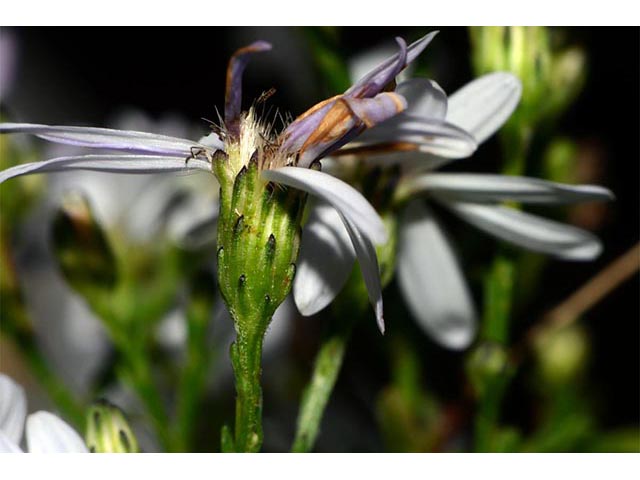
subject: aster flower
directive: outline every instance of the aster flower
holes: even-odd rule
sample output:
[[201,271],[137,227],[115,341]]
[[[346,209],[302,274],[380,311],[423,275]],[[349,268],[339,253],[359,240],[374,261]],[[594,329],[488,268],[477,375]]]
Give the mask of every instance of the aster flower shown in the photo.
[[[556,205],[587,201],[609,200],[613,197],[609,190],[596,186],[571,186],[527,177],[463,173],[437,173],[436,169],[447,164],[451,159],[469,156],[475,147],[495,133],[515,109],[521,94],[520,81],[511,74],[499,72],[480,77],[463,87],[449,98],[435,82],[424,79],[413,79],[398,85],[396,90],[407,99],[408,108],[400,114],[370,130],[339,151],[337,155],[366,156],[369,162],[385,165],[399,165],[402,172],[396,186],[393,201],[400,214],[397,270],[399,285],[412,313],[426,333],[443,346],[456,349],[465,348],[473,340],[477,321],[472,299],[448,237],[432,211],[419,197],[426,197],[437,202],[480,230],[521,247],[567,260],[591,260],[601,252],[601,243],[591,233],[506,206],[503,202],[512,201],[528,204]],[[331,302],[346,281],[353,262],[353,254],[334,215],[320,207],[310,218],[301,248],[300,272],[294,284],[294,294],[303,314],[313,314]],[[413,142],[413,134],[427,130],[431,132],[426,145]],[[342,256],[327,263],[321,261],[328,250],[343,252]]]
[[435,35],[435,31],[407,47],[402,39],[397,39],[400,51],[374,69],[344,93],[320,103],[299,117],[279,135],[273,136],[270,127],[257,120],[252,109],[247,114],[241,111],[241,77],[251,55],[272,48],[265,42],[257,42],[236,52],[229,64],[223,128],[197,141],[136,131],[85,127],[6,123],[0,125],[0,133],[28,133],[51,142],[102,150],[94,154],[71,155],[20,165],[0,172],[0,183],[14,177],[28,174],[77,170],[126,173],[189,172],[213,172],[217,165],[229,160],[231,150],[240,149],[240,162],[228,166],[229,175],[238,174],[251,158],[257,160],[262,180],[295,188],[319,197],[339,212],[360,262],[381,329],[382,325],[382,303],[375,254],[372,243],[385,243],[386,233],[381,220],[361,194],[340,180],[309,167],[317,165],[317,161],[351,140],[367,129],[395,115],[406,107],[406,102],[400,94],[382,91],[427,45]]
[[45,411],[39,411],[26,416],[27,406],[26,398],[23,388],[6,375],[0,373],[0,453],[17,453],[22,452],[20,445],[25,428],[26,430],[26,443],[29,453],[88,453],[88,449],[82,439],[74,429],[61,419],[55,415]]

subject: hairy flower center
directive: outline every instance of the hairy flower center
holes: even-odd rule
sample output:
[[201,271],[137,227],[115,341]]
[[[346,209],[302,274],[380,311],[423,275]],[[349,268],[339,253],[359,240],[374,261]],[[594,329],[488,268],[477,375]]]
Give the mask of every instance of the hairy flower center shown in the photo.
[[234,176],[253,161],[259,170],[276,168],[296,165],[296,156],[283,153],[280,148],[280,139],[273,133],[273,125],[261,122],[257,117],[253,108],[241,116],[239,138],[226,137],[225,150],[228,156],[229,165]]

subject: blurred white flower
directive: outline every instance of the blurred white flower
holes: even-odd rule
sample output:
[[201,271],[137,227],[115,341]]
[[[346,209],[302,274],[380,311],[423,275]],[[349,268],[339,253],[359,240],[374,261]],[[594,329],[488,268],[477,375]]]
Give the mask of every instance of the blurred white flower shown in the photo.
[[25,427],[25,417],[26,419],[26,444],[28,452],[33,453],[88,453],[85,443],[75,430],[57,416],[45,411],[40,411],[26,416],[27,405],[26,398],[23,388],[6,375],[0,373],[0,453],[18,453],[22,452],[20,445]]
[[[103,326],[90,310],[85,301],[73,291],[60,276],[49,245],[51,219],[65,195],[71,192],[79,192],[87,199],[97,220],[105,230],[116,231],[124,240],[133,244],[146,244],[166,238],[186,248],[196,248],[215,240],[215,221],[218,211],[217,201],[218,189],[211,178],[198,175],[129,175],[82,171],[73,171],[47,176],[48,186],[46,198],[27,224],[23,237],[29,241],[19,247],[32,259],[35,252],[41,252],[39,262],[27,264],[21,271],[21,282],[31,287],[24,289],[27,304],[31,312],[39,342],[56,370],[73,390],[82,393],[86,392],[94,375],[103,364],[109,352],[109,342]],[[168,115],[155,121],[140,111],[126,110],[116,116],[112,122],[116,127],[126,129],[145,129],[163,134],[189,135],[186,123],[179,117]],[[180,332],[186,330],[184,314],[168,315],[168,320],[160,323],[163,329],[159,339],[170,348],[184,345]],[[68,155],[79,152],[79,148],[65,145],[48,144],[47,156]]]

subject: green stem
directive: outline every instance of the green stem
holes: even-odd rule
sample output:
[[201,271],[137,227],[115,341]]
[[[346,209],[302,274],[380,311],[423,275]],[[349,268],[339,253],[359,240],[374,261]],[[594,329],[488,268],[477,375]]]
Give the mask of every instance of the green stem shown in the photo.
[[292,452],[302,453],[311,451],[318,436],[319,426],[343,363],[346,347],[351,335],[357,316],[350,315],[332,321],[317,353],[311,380],[303,392],[300,409],[298,416],[296,433],[292,447]]
[[209,302],[201,302],[193,298],[191,304],[187,310],[188,337],[187,342],[187,356],[178,387],[176,420],[177,442],[176,446],[178,450],[187,452],[192,450],[195,421],[198,415],[198,411],[206,384],[207,373],[211,363],[211,356],[207,340],[207,331],[211,310]]
[[168,416],[162,403],[160,393],[154,381],[149,349],[150,334],[147,314],[151,318],[159,318],[159,313],[141,301],[142,295],[133,284],[122,283],[116,292],[97,293],[88,297],[89,303],[106,327],[107,332],[115,348],[120,355],[121,363],[118,367],[119,374],[132,388],[140,400],[150,418],[161,445],[168,450],[172,450],[171,439],[168,427]]
[[129,382],[144,406],[146,411],[152,422],[161,444],[165,448],[170,451],[173,450],[170,436],[168,428],[168,417],[164,407],[161,401],[161,396],[155,384],[152,373],[147,350],[143,344],[135,339],[126,345],[120,344],[119,349],[123,357],[124,361],[122,372]]
[[508,343],[509,329],[509,323],[515,279],[516,267],[513,256],[501,248],[494,259],[485,281],[484,290],[484,297],[485,301],[481,337],[484,341],[492,341],[504,346]]
[[[482,324],[481,341],[496,344],[501,347],[508,347],[512,307],[518,260],[507,247],[499,247],[484,282],[484,308]],[[479,398],[475,422],[475,449],[480,452],[493,451],[498,428],[501,404],[511,376],[505,374],[502,378],[490,381]],[[501,133],[502,147],[505,161],[502,170],[505,175],[521,175],[525,173],[527,153],[531,142],[532,130],[515,119],[506,124]],[[512,204],[512,208],[519,208],[518,204]]]
[[263,441],[262,418],[262,391],[260,382],[261,374],[261,358],[264,333],[260,328],[254,332],[239,332],[236,342],[232,345],[230,353],[235,376],[237,397],[236,402],[235,437],[234,448],[235,452],[259,452]]

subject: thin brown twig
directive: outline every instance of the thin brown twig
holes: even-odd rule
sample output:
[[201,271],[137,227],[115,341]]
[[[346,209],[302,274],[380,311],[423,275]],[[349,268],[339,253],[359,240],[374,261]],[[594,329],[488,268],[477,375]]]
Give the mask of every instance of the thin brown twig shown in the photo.
[[615,260],[576,291],[564,301],[555,307],[546,314],[542,322],[532,328],[527,336],[528,341],[531,345],[540,332],[552,329],[565,327],[577,321],[580,317],[628,279],[640,269],[640,242]]

